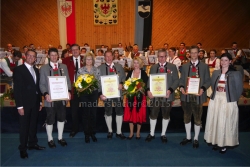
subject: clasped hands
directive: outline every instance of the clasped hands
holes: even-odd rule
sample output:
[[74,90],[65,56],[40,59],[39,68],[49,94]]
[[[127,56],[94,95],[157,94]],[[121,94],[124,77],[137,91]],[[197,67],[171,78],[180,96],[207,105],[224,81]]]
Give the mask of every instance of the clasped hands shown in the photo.
[[[185,88],[180,88],[181,93],[184,95],[188,95],[188,93],[185,93],[187,92],[183,89]],[[201,96],[203,93],[204,92],[203,89],[200,89],[199,94],[197,94],[197,96]]]
[[[103,101],[104,101],[108,98],[104,95],[100,95],[100,99]],[[118,90],[122,90],[123,86],[124,85],[120,84],[119,83]]]

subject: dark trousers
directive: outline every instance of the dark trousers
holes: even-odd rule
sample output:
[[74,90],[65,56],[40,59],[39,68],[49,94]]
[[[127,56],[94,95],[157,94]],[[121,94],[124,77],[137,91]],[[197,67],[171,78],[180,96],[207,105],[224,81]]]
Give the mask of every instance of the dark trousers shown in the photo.
[[104,101],[105,115],[107,116],[111,116],[112,114],[113,108],[115,108],[116,115],[118,116],[122,116],[124,112],[123,109],[123,100],[120,98],[110,98],[112,99],[108,99]]
[[51,125],[53,125],[55,122],[55,117],[57,117],[57,121],[61,122],[65,122],[66,118],[66,107],[67,106],[63,105],[62,101],[57,101],[53,102],[54,104],[54,106],[52,107],[45,107],[47,115],[46,120],[46,124]]
[[189,95],[189,100],[190,100],[189,102],[183,101],[181,103],[182,108],[184,112],[184,123],[186,124],[192,121],[191,120],[192,114],[194,118],[194,124],[198,126],[201,126],[202,125],[201,116],[202,118],[203,108],[203,104],[197,104],[196,100],[196,96],[194,95]]
[[154,120],[158,118],[158,114],[159,114],[161,108],[162,113],[162,117],[166,120],[166,119],[170,119],[170,113],[172,106],[171,102],[167,101],[167,99],[162,97],[158,97],[156,98],[155,98],[151,100],[150,101],[150,114],[149,118]]
[[89,135],[97,133],[96,132],[96,113],[98,105],[98,91],[93,91],[92,94],[88,95],[84,95],[80,97],[81,101],[82,111],[83,127],[85,135]]
[[19,150],[22,151],[28,150],[27,149],[27,143],[29,146],[33,146],[37,144],[38,140],[36,135],[37,131],[37,125],[39,108],[39,104],[35,105],[31,108],[25,108],[24,106],[24,115],[19,115],[20,130],[19,134],[20,140]]
[[72,117],[72,130],[70,131],[74,132],[78,132],[79,130],[79,105],[80,99],[77,94],[74,94],[73,98],[74,99],[70,100],[70,105]]

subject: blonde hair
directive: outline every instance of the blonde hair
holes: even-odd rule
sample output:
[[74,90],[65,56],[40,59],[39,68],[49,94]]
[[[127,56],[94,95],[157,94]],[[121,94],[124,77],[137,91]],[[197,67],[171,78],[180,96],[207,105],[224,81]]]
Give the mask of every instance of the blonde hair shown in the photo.
[[92,64],[94,67],[95,61],[95,55],[93,53],[87,52],[83,59],[83,66],[86,66],[86,59],[87,57],[91,57],[92,59]]
[[142,58],[136,57],[135,57],[131,63],[131,67],[134,68],[134,61],[138,61],[139,63],[139,68],[142,68],[144,64],[142,60],[140,59]]

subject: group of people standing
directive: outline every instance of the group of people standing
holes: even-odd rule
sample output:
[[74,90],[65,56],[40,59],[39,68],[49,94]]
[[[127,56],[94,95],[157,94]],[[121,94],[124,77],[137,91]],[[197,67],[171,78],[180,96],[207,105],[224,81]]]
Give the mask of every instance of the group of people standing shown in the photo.
[[[19,148],[21,158],[28,158],[27,149],[43,150],[46,147],[38,146],[36,134],[38,111],[42,109],[42,102],[41,95],[44,96],[44,105],[47,115],[45,122],[48,139],[48,145],[51,149],[56,147],[52,134],[54,122],[57,117],[58,144],[66,147],[67,143],[63,136],[64,125],[66,121],[66,107],[67,101],[52,101],[48,89],[48,76],[66,76],[69,93],[69,99],[72,117],[72,130],[69,137],[73,137],[79,132],[80,126],[79,118],[82,119],[85,138],[85,142],[89,143],[91,138],[93,142],[97,142],[96,133],[96,115],[98,100],[99,98],[104,101],[105,114],[104,115],[108,131],[107,138],[111,140],[113,136],[112,121],[112,112],[115,111],[116,115],[115,119],[116,123],[116,137],[123,140],[126,139],[131,140],[134,136],[134,127],[137,126],[136,137],[137,140],[141,139],[140,130],[142,124],[146,122],[146,111],[147,103],[146,98],[150,98],[150,112],[149,116],[150,124],[150,132],[144,141],[149,142],[155,138],[155,130],[158,116],[161,110],[162,116],[162,123],[161,142],[167,143],[166,131],[170,120],[170,114],[172,103],[175,99],[174,92],[178,87],[181,92],[181,103],[184,113],[184,121],[186,132],[186,136],[180,143],[182,146],[192,142],[191,131],[191,117],[194,116],[194,128],[195,134],[193,138],[193,147],[198,149],[199,145],[198,139],[200,130],[202,124],[201,120],[203,103],[207,101],[207,89],[211,86],[213,92],[209,103],[207,119],[204,137],[207,143],[212,143],[214,150],[220,149],[220,153],[226,153],[226,146],[234,146],[239,144],[238,137],[238,111],[237,102],[242,92],[243,86],[241,74],[230,65],[232,58],[230,54],[226,53],[221,56],[221,70],[215,70],[210,78],[208,65],[202,62],[198,58],[199,48],[195,46],[190,47],[190,61],[182,66],[182,71],[180,77],[177,69],[175,65],[166,61],[167,57],[167,53],[165,49],[158,50],[158,63],[153,65],[150,69],[149,74],[166,73],[167,77],[167,91],[165,97],[154,97],[150,89],[150,81],[148,76],[142,68],[144,64],[138,55],[133,55],[132,70],[126,75],[122,65],[113,62],[114,58],[112,51],[108,51],[104,52],[105,62],[98,67],[94,67],[95,59],[93,53],[88,53],[84,56],[80,56],[80,46],[76,44],[71,45],[72,56],[63,59],[62,63],[58,63],[58,50],[55,48],[50,48],[48,52],[50,62],[42,66],[39,71],[34,65],[37,56],[35,50],[29,50],[25,53],[26,57],[25,63],[15,68],[13,73],[14,85],[14,95],[20,119],[20,144]],[[134,105],[132,110],[128,104],[128,99],[123,106],[123,97],[109,99],[102,93],[101,76],[106,76],[108,75],[119,75],[119,84],[118,89],[122,92],[124,82],[130,78],[140,78],[147,85],[140,106]],[[83,74],[91,74],[99,81],[99,87],[89,94],[79,96],[72,85],[77,79],[78,76]],[[198,94],[188,94],[186,91],[188,77],[195,77],[200,78],[200,89]],[[130,130],[128,138],[122,132],[122,126],[123,122],[128,122]],[[136,97],[135,104],[138,104]],[[81,112],[77,112],[80,108]]]

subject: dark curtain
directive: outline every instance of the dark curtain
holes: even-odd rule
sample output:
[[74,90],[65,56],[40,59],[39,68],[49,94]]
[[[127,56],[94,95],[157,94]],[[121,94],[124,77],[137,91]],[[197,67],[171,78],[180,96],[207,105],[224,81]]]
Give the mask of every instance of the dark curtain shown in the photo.
[[151,0],[151,6],[150,13],[149,17],[145,18],[144,21],[143,42],[143,51],[145,47],[146,48],[151,44],[152,36],[152,23],[153,7],[153,0]]

